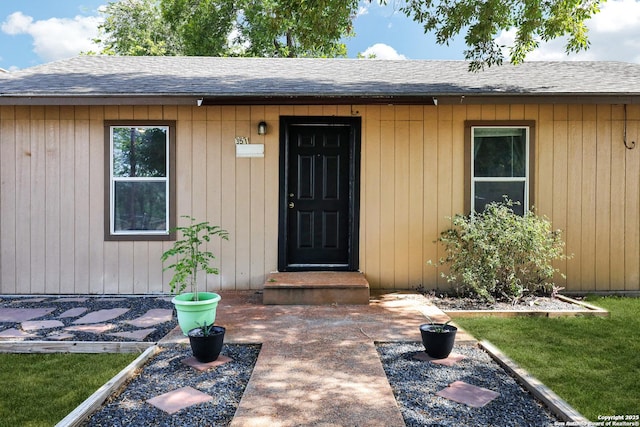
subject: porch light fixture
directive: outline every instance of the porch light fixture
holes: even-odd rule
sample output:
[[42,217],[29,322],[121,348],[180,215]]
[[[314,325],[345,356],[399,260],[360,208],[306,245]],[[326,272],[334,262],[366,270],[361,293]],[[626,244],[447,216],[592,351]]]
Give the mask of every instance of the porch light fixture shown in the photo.
[[267,132],[267,126],[266,122],[262,121],[258,124],[257,131],[258,135],[265,135]]

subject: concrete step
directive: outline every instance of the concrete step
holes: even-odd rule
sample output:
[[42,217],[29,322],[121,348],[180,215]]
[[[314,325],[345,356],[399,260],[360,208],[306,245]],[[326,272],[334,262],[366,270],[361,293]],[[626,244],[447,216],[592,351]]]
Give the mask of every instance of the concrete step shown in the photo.
[[363,274],[358,272],[334,272],[320,271],[318,272],[281,272],[269,274],[264,285],[263,303],[267,305],[318,305],[337,304],[342,305],[349,304],[369,304],[369,284]]

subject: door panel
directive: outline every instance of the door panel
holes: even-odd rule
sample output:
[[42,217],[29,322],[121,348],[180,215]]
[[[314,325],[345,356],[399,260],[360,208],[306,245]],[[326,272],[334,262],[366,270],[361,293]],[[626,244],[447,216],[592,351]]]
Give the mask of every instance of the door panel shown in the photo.
[[357,234],[357,221],[350,221],[350,214],[354,211],[357,193],[354,189],[355,185],[354,139],[357,134],[350,123],[331,123],[325,118],[326,123],[284,123],[286,159],[283,163],[285,168],[281,189],[284,193],[281,206],[281,235],[279,269],[283,271],[289,270],[338,269],[353,269],[354,264],[354,238]]

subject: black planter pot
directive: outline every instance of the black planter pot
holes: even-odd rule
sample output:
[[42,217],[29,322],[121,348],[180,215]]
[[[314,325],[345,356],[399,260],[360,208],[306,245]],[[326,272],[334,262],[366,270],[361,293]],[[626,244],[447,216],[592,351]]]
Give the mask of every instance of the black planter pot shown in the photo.
[[201,328],[196,328],[189,331],[188,335],[192,351],[194,356],[199,362],[204,363],[215,361],[218,357],[222,349],[226,329],[221,326],[212,326],[209,336],[203,336]]
[[[422,342],[428,355],[435,359],[442,359],[448,357],[453,348],[454,345],[457,328],[451,325],[433,324],[422,324],[420,328],[422,338]],[[440,328],[443,332],[439,332]]]

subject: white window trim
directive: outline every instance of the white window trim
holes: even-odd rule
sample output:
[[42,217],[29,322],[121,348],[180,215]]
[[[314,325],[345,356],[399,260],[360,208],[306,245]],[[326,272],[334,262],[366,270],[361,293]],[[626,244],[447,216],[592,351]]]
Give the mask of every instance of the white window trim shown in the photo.
[[[110,193],[109,197],[110,201],[109,211],[110,219],[110,234],[114,236],[167,236],[170,232],[170,164],[170,145],[171,131],[170,126],[164,125],[114,125],[109,127],[110,141],[110,156],[109,160],[110,176]],[[113,128],[162,129],[166,130],[165,147],[166,154],[165,159],[165,163],[166,176],[161,178],[155,177],[115,177],[113,167],[114,151]],[[135,230],[115,231],[115,186],[116,182],[165,182],[165,219],[165,230]]]
[[[529,205],[530,169],[530,126],[520,125],[507,126],[503,125],[481,125],[477,126],[471,126],[471,136],[470,171],[471,183],[470,194],[471,192],[470,202],[471,212],[475,213],[475,182],[524,182],[523,208],[525,213],[529,211]],[[485,129],[489,128],[493,129],[497,128],[508,129],[525,129],[526,138],[525,145],[525,177],[475,177],[474,172],[474,158],[475,130],[481,128]]]

